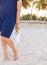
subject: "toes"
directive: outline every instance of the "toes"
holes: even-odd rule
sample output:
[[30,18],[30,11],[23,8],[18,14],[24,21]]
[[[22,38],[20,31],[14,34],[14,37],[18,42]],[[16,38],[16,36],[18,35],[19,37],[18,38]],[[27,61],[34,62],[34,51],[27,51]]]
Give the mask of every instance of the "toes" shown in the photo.
[[16,57],[15,56],[14,61],[18,60],[18,57]]

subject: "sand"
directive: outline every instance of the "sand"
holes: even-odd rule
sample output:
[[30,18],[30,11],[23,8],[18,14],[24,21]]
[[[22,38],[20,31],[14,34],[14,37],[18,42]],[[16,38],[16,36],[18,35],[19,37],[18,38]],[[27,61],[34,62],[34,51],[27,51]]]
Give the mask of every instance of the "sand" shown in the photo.
[[16,41],[14,41],[14,37],[15,35],[15,33],[11,34],[13,35],[11,38],[13,40],[16,47],[18,51],[19,55],[19,59],[17,61],[13,61],[12,55],[12,51],[8,46],[8,51],[11,59],[8,61],[3,60],[3,51],[1,45],[1,40],[0,43],[0,65],[9,65],[7,64],[12,65],[47,65],[47,24],[20,24],[21,29],[20,30],[20,43],[16,43]]

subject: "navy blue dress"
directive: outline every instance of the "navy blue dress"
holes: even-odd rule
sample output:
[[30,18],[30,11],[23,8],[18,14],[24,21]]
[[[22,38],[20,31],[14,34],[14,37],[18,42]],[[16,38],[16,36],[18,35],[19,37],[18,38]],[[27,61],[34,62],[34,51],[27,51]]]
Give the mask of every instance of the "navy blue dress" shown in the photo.
[[1,36],[3,36],[9,38],[10,37],[16,23],[16,19],[17,9],[17,0],[0,0],[0,26]]

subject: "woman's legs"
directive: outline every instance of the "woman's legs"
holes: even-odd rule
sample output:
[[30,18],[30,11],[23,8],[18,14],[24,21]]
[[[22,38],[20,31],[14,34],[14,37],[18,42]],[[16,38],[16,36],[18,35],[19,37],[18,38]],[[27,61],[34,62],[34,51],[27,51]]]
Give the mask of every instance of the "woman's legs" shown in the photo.
[[14,60],[18,59],[18,54],[17,50],[14,45],[14,44],[11,39],[1,36],[2,44],[3,49],[6,60],[8,59],[7,47],[7,43],[12,49],[14,54]]
[[[2,43],[3,50],[4,54],[4,59],[8,59],[8,55],[7,48],[7,43],[6,45],[5,41],[1,41]],[[1,37],[0,35],[0,40],[1,38]],[[0,34],[1,35],[1,31]]]
[[4,54],[4,59],[9,59],[7,49],[7,45],[3,40],[2,42],[2,46]]

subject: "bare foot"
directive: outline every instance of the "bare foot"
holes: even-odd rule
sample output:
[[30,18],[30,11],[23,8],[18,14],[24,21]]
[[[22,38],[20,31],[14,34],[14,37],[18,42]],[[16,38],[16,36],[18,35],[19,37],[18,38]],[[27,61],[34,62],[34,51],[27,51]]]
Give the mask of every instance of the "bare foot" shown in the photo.
[[4,55],[4,60],[9,60],[9,56],[7,54],[5,57]]
[[5,57],[4,60],[10,60],[10,59]]
[[19,57],[14,56],[14,57],[15,62],[18,58]]
[[15,51],[14,56],[14,60],[16,60],[20,57],[18,57],[18,53],[19,52]]

